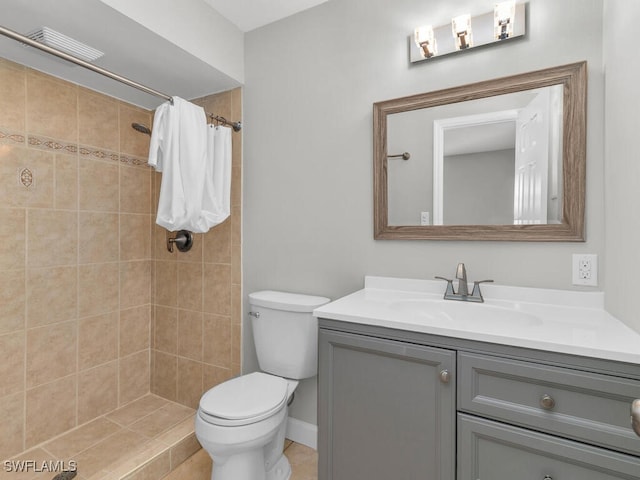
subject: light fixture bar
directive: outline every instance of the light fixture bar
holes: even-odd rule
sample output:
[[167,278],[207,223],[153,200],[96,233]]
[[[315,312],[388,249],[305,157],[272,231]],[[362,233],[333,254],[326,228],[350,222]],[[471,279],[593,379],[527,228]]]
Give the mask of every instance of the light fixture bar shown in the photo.
[[[437,51],[426,50],[432,54],[425,54],[424,48],[418,41],[418,30],[425,27],[416,28],[409,40],[410,62],[414,63],[432,60],[435,58],[454,53],[472,50],[478,47],[488,45],[500,43],[525,36],[526,14],[526,3],[506,2],[496,3],[494,11],[471,17],[467,23],[463,16],[457,17],[450,23],[432,28],[433,36],[433,41],[429,40],[429,45],[437,45]],[[463,26],[469,25],[470,29],[467,33]],[[495,25],[499,21],[499,28]]]

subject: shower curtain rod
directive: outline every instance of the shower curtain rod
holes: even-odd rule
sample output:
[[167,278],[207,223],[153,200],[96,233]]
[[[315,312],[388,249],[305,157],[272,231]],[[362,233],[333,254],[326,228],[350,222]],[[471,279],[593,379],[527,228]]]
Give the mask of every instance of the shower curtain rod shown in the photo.
[[[173,104],[173,97],[105,69],[92,64],[81,59],[39,42],[5,27],[0,26],[0,34],[12,39],[43,51],[78,65],[112,79],[147,93],[165,99]],[[211,119],[232,127],[236,132],[241,130],[241,122],[235,122],[229,121],[223,117],[207,114]]]

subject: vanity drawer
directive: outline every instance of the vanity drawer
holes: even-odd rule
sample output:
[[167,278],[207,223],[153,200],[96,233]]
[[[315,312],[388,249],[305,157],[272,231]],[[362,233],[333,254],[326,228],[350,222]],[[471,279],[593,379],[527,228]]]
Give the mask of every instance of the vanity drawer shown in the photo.
[[458,409],[464,411],[539,430],[580,440],[589,443],[613,448],[640,456],[640,439],[631,428],[630,415],[632,401],[640,397],[640,381],[509,359],[459,352],[458,361]]
[[552,436],[531,431],[463,414],[458,414],[458,480],[621,480],[640,479],[640,458],[611,451]]

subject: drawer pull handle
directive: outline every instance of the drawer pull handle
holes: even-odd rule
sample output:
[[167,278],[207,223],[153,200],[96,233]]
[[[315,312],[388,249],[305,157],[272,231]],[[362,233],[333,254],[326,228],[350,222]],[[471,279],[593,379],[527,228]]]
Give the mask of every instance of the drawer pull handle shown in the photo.
[[555,406],[555,400],[550,395],[546,394],[545,394],[540,398],[540,403],[541,407],[547,410],[552,410]]
[[631,419],[632,427],[635,433],[640,437],[640,399],[637,399],[632,402],[631,413]]
[[451,376],[448,370],[444,369],[445,370],[440,371],[439,376],[440,380],[442,383],[447,384],[450,382],[451,378]]

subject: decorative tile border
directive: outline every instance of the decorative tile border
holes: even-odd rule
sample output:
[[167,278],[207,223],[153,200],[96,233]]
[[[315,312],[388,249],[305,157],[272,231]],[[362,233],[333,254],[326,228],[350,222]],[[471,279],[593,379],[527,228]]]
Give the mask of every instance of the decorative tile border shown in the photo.
[[96,159],[110,161],[119,162],[119,154],[111,151],[98,149],[88,146],[80,145],[79,150],[80,157],[83,157]]
[[120,162],[126,164],[134,166],[148,167],[148,160],[147,158],[131,156],[124,155],[120,155]]
[[[74,154],[78,154],[80,158],[86,158],[114,162],[118,162],[133,166],[144,167],[148,167],[146,158],[127,155],[121,155],[115,152],[85,145],[79,145],[67,142],[63,142],[47,137],[32,135],[28,135],[27,143],[29,147],[63,153]],[[25,136],[17,133],[0,130],[0,143],[25,143]]]
[[78,148],[77,144],[62,142],[50,138],[30,135],[28,137],[28,145],[31,147],[40,149],[45,150],[64,151],[61,153],[68,153],[73,154],[78,152]]
[[14,143],[25,144],[25,138],[24,134],[3,129],[0,129],[0,143],[7,144],[16,144]]

